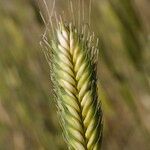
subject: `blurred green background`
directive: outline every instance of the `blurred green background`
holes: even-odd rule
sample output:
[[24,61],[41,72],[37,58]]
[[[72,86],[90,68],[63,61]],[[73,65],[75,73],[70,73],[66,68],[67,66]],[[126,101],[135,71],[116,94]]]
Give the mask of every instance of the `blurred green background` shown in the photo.
[[[150,4],[149,0],[95,0],[92,7],[92,22],[91,26],[96,34],[100,39],[100,52],[98,68],[98,74],[100,81],[100,92],[104,117],[103,150],[150,150]],[[67,150],[66,146],[62,136],[59,120],[57,116],[56,109],[53,99],[50,81],[49,67],[41,50],[39,43],[42,34],[44,30],[44,26],[39,13],[39,6],[42,6],[42,0],[0,0],[0,150]],[[66,5],[67,0],[57,0],[57,8]],[[53,0],[47,0],[51,9]],[[85,5],[89,2],[86,0]]]

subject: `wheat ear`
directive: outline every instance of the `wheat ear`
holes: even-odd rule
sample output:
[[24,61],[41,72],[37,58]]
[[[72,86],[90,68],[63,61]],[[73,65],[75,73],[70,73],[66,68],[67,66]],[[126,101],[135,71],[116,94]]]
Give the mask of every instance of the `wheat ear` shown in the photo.
[[63,129],[64,136],[67,142],[69,149],[74,150],[100,150],[102,134],[102,123],[101,125],[102,114],[99,103],[98,98],[97,86],[96,69],[96,51],[97,53],[96,47],[92,46],[92,40],[91,40],[93,36],[89,37],[89,40],[84,38],[84,35],[79,34],[77,30],[71,25],[66,25],[59,21],[59,25],[56,30],[56,39],[49,44],[45,39],[45,43],[51,50],[51,64],[50,62],[51,69],[52,83],[53,81],[56,99]]

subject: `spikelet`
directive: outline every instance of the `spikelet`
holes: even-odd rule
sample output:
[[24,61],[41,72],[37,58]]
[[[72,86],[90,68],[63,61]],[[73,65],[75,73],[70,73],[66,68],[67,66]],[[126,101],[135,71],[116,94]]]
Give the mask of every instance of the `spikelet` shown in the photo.
[[57,23],[58,24],[55,28],[54,32],[55,38],[48,40],[45,34],[43,40],[44,46],[46,50],[46,54],[51,70],[51,77],[55,93],[58,110],[61,120],[61,124],[63,129],[63,133],[67,143],[69,149],[74,150],[100,150],[102,137],[102,115],[101,108],[98,97],[97,83],[96,70],[98,50],[97,47],[97,42],[94,42],[94,34],[90,35],[84,32],[84,27],[81,33],[72,23],[64,23],[61,18]]

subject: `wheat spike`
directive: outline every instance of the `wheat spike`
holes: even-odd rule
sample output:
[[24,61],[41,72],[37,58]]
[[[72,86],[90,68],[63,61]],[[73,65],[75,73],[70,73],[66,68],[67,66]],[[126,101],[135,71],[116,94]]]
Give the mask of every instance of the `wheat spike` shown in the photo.
[[68,148],[72,150],[99,150],[101,145],[102,131],[102,122],[101,124],[102,117],[102,113],[100,108],[100,104],[98,100],[97,84],[96,71],[96,62],[97,50],[95,45],[95,48],[92,40],[94,36],[90,36],[87,40],[82,34],[79,34],[77,29],[71,24],[67,25],[62,22],[59,22],[59,25],[56,30],[56,39],[49,44],[45,39],[45,43],[51,51],[51,57],[50,55],[51,61],[51,71],[52,81],[54,85],[55,94],[62,126],[63,130],[64,136],[68,144]]
[[[59,20],[56,14],[56,25],[54,26],[51,19],[51,15],[49,18],[49,24],[51,29],[50,31],[48,25],[46,25],[47,29],[43,36],[43,40],[42,44],[45,49],[45,54],[47,59],[50,66],[51,74],[51,80],[52,80],[56,98],[55,97],[56,101],[63,131],[64,136],[68,146],[68,149],[75,150],[100,150],[102,137],[102,115],[100,103],[98,97],[96,70],[97,63],[98,41],[95,40],[94,34],[90,34],[90,31],[83,25],[79,23],[80,27],[78,28],[74,22],[76,18],[73,18],[73,23],[64,23],[60,15]],[[74,13],[72,6],[72,1],[70,1],[70,5],[72,9],[71,13]],[[83,12],[83,19],[84,17],[84,10]],[[49,39],[49,35],[52,37]],[[46,7],[48,12],[48,8]]]

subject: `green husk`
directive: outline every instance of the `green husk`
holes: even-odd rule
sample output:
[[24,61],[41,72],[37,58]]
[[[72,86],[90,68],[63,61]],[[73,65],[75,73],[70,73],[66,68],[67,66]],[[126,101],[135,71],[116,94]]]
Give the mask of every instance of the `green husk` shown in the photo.
[[72,24],[67,25],[62,22],[59,22],[59,27],[56,28],[56,37],[48,44],[46,44],[50,41],[46,41],[46,37],[44,40],[45,44],[48,46],[47,49],[50,49],[50,60],[51,74],[52,80],[57,102],[58,110],[61,120],[61,124],[63,129],[63,133],[68,145],[68,149],[93,150],[99,150],[101,146],[102,134],[102,114],[100,104],[98,99],[97,80],[96,74],[97,56],[97,51],[96,42],[94,42],[94,37],[93,35],[86,38],[85,33],[81,34],[78,31]]

